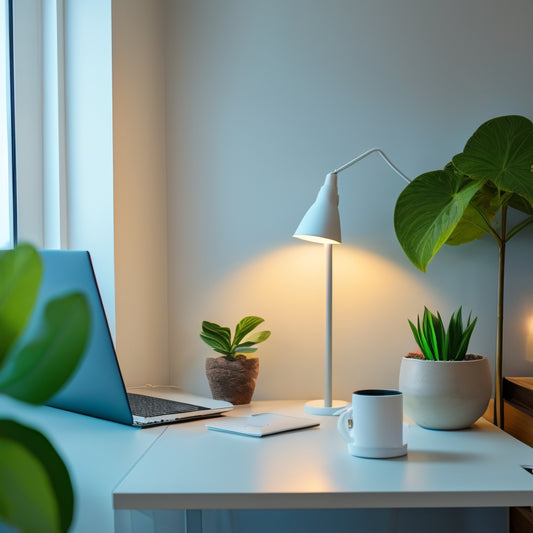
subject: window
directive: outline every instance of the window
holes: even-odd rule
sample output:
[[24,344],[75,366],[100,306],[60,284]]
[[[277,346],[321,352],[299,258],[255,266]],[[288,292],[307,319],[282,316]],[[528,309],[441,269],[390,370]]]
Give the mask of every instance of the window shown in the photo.
[[11,14],[12,0],[0,0],[0,248],[8,248],[13,246],[16,241],[16,212],[14,178],[14,153],[12,141],[12,125],[11,106],[12,86],[11,81],[12,33]]

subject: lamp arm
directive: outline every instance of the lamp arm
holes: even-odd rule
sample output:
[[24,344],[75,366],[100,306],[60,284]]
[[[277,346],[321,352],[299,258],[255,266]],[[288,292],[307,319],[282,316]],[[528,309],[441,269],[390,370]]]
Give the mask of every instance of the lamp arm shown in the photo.
[[412,182],[403,172],[398,169],[380,148],[373,148],[363,153],[344,165],[335,170],[333,173],[336,174],[348,168],[354,164],[358,162],[374,152],[378,152],[388,165],[401,177],[408,183]]

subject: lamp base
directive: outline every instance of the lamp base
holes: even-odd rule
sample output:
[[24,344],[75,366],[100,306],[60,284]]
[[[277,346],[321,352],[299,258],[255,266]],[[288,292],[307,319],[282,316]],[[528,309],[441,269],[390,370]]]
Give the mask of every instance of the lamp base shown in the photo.
[[305,412],[310,414],[328,416],[333,416],[337,415],[339,410],[347,406],[348,404],[347,402],[339,400],[333,400],[331,406],[325,406],[325,400],[321,399],[322,400],[316,400],[310,401],[305,404]]

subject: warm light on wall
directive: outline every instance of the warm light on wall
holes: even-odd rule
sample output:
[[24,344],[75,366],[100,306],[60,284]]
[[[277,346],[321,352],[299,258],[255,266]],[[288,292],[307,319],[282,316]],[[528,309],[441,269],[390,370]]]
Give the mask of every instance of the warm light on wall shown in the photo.
[[533,363],[533,316],[531,316],[527,319],[526,326],[526,360]]
[[[324,324],[323,248],[319,246],[304,246],[296,244],[272,250],[250,260],[213,283],[204,294],[208,297],[195,302],[197,319],[187,327],[198,328],[200,317],[233,324],[243,314],[257,314],[265,318],[265,323],[272,332],[271,338],[259,348],[260,369],[255,396],[258,400],[310,398],[323,384],[322,346],[320,340]],[[334,327],[336,364],[334,387],[339,398],[348,400],[355,387],[396,387],[401,357],[414,346],[406,318],[414,316],[423,304],[443,299],[428,278],[418,276],[414,269],[401,267],[391,259],[364,249],[345,244],[336,249],[334,269],[335,281],[333,288],[336,316]],[[181,379],[205,381],[202,365],[197,362],[203,346],[199,343],[197,351],[184,352]],[[385,321],[387,335],[382,335]]]

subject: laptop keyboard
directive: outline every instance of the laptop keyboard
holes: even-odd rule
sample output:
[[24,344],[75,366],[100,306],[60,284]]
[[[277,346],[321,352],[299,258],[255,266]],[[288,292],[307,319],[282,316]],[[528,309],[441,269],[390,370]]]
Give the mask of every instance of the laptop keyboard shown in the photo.
[[143,417],[150,417],[182,413],[193,412],[203,410],[207,410],[208,408],[196,405],[139,394],[129,393],[127,395],[131,410],[133,415]]

